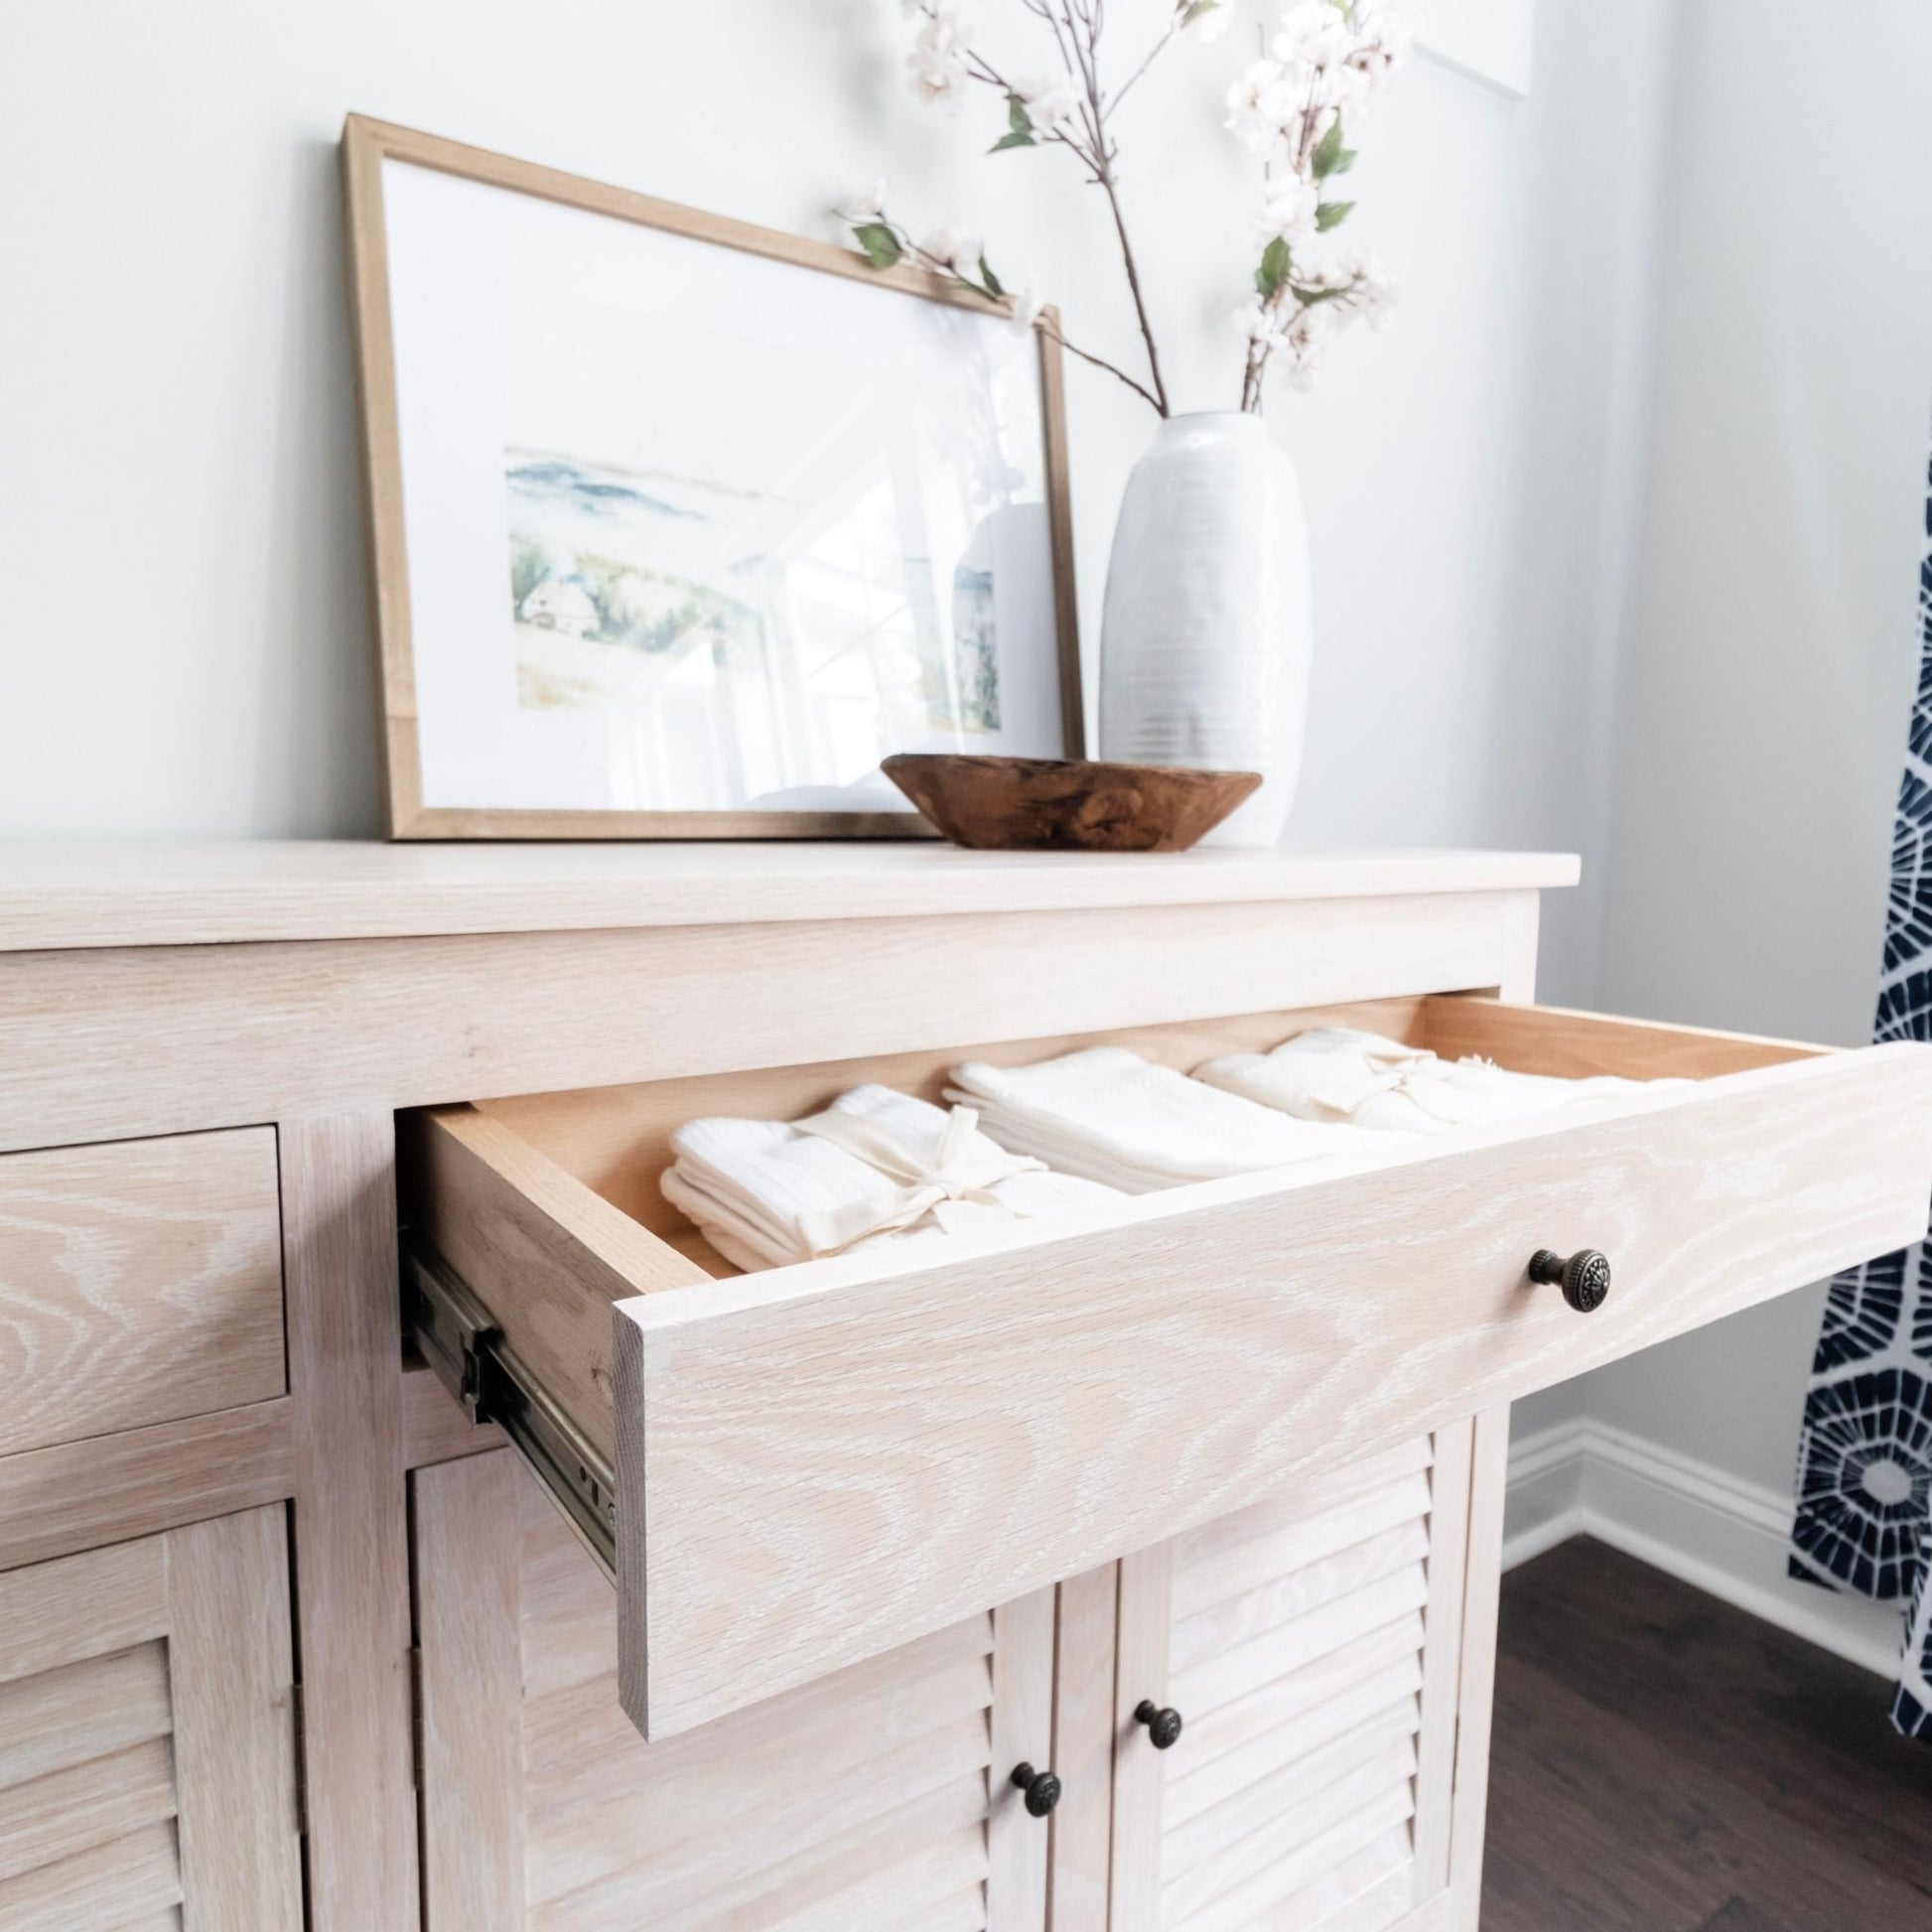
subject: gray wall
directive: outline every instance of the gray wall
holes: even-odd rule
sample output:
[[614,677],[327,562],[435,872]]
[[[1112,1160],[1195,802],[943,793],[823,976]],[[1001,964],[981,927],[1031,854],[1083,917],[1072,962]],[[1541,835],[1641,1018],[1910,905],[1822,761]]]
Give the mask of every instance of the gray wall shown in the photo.
[[[1077,337],[1132,353],[1117,263],[1088,192],[1049,156],[985,158],[987,105],[954,121],[920,111],[903,85],[904,27],[892,0],[735,0],[728,6],[566,0],[537,14],[511,0],[308,0],[289,6],[206,0],[171,9],[112,1],[14,10],[0,128],[0,214],[10,299],[0,307],[0,835],[317,836],[377,828],[365,582],[334,149],[343,114],[352,108],[784,228],[823,233],[828,203],[889,168],[920,222],[963,220],[992,236],[1003,273],[1038,272]],[[1299,841],[1567,845],[1595,834],[1571,755],[1599,648],[1584,591],[1606,541],[1594,453],[1628,431],[1621,387],[1599,381],[1614,317],[1642,282],[1631,177],[1599,156],[1646,114],[1646,40],[1574,3],[1548,8],[1536,91],[1520,102],[1420,59],[1378,112],[1354,178],[1360,232],[1400,268],[1408,296],[1391,335],[1348,342],[1323,393],[1282,398],[1275,424],[1301,465],[1314,524],[1320,649]],[[1259,11],[1217,47],[1181,47],[1123,114],[1128,198],[1183,405],[1226,406],[1239,351],[1228,320],[1250,270],[1252,182],[1223,122],[1222,93]],[[1091,650],[1113,508],[1152,420],[1106,376],[1076,367],[1069,378],[1081,601]],[[1119,0],[1113,30],[1131,45],[1167,0]],[[1526,600],[1519,564],[1538,555],[1546,592]]]
[[[1654,412],[1617,759],[1601,991],[1610,1008],[1672,1020],[1851,1044],[1868,1036],[1884,914],[1890,821],[1916,669],[1915,588],[1932,378],[1932,9],[1918,0],[1861,0],[1855,31],[1815,35],[1800,0],[1702,0],[1684,11],[1682,73],[1673,122]],[[1792,1297],[1594,1377],[1585,1398],[1591,1414],[1768,1486],[1788,1481],[1820,1296]],[[1843,165],[1823,165],[1811,128],[1823,117],[1844,129]]]
[[[1608,733],[1613,757],[1594,991],[1610,1011],[1849,1044],[1867,1037],[1883,925],[1890,822],[1916,666],[1915,593],[1932,364],[1932,13],[1920,0],[1864,0],[1826,35],[1800,0],[1701,0],[1681,9],[1657,244],[1654,373]],[[1513,1426],[1527,1479],[1512,1493],[1511,1528],[1535,1547],[1538,1516],[1581,1500],[1595,1532],[1881,1671],[1895,1658],[1896,1622],[1877,1607],[1788,1582],[1783,1540],[1807,1373],[1823,1302],[1823,1288],[1792,1296],[1518,1405]],[[1547,1460],[1581,1427],[1582,1462]]]

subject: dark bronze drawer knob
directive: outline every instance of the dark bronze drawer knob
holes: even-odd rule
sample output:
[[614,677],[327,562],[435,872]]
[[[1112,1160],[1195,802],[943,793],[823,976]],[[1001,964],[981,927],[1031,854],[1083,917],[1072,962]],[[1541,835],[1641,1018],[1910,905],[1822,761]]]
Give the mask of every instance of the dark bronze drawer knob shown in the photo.
[[1610,1264],[1602,1253],[1589,1249],[1581,1250],[1566,1259],[1545,1248],[1533,1254],[1527,1269],[1529,1279],[1538,1284],[1560,1286],[1568,1305],[1579,1312],[1589,1313],[1599,1308],[1608,1296],[1611,1282]]
[[1133,1715],[1136,1722],[1146,1726],[1152,1743],[1156,1749],[1168,1750],[1179,1739],[1184,1723],[1179,1713],[1172,1708],[1158,1708],[1152,1700],[1144,1700],[1137,1706]]
[[1045,1818],[1052,1812],[1062,1796],[1062,1782],[1052,1770],[1036,1770],[1030,1762],[1023,1762],[1013,1770],[1011,1780],[1025,1795],[1025,1807],[1033,1817]]

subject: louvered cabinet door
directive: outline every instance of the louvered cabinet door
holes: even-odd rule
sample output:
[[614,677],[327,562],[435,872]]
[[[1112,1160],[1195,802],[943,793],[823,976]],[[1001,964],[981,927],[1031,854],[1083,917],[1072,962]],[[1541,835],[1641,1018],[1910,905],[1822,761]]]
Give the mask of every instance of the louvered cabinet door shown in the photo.
[[[1437,1932],[1460,1922],[1450,1891],[1458,1703],[1463,1696],[1474,1427],[1466,1423],[1401,1445],[1341,1473],[1329,1473],[1121,1564],[1111,1924],[1114,1932]],[[1136,1715],[1145,1705],[1181,1714],[1181,1735],[1164,1750]],[[1479,1802],[1464,1806],[1465,1829],[1480,1830]]]
[[428,1932],[1044,1932],[1048,1824],[1029,1815],[1009,1773],[1017,1763],[1050,1764],[1053,1619],[1050,1590],[964,1620],[885,1655],[656,1743],[643,1742],[618,1703],[616,1594],[537,1483],[506,1450],[419,1470],[413,1480],[422,1712],[424,1863]]
[[295,1774],[291,1637],[285,1511],[277,1505],[0,1575],[0,1932],[296,1932],[303,1919]]

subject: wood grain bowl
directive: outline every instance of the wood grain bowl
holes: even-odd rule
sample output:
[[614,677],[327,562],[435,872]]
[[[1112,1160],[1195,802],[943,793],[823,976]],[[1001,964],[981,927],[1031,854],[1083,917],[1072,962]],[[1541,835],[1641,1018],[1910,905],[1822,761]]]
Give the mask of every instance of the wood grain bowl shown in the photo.
[[948,840],[971,849],[1183,852],[1221,822],[1261,784],[1261,773],[1086,761],[951,755],[896,755],[883,760],[882,769]]

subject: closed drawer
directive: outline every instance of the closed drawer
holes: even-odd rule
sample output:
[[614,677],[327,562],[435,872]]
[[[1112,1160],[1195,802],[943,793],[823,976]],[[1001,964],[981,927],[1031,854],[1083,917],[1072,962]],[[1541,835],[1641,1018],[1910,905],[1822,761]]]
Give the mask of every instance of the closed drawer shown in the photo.
[[0,1158],[0,1453],[32,1449],[256,1402],[286,1388],[275,1131],[266,1127],[25,1153]]
[[[1139,1197],[1087,1222],[1062,1221],[945,1250],[886,1248],[734,1279],[657,1197],[671,1130],[696,1114],[797,1115],[863,1077],[928,1092],[960,1054],[1031,1060],[1077,1042],[1060,1038],[551,1096],[426,1113],[407,1122],[408,1220],[481,1302],[541,1393],[612,1466],[623,1704],[646,1736],[667,1735],[1261,1500],[1291,1476],[1418,1436],[1918,1237],[1932,1180],[1932,1051],[1909,1045],[1842,1052],[1446,996],[1319,1013],[1274,1014],[1111,1035],[1179,1066],[1336,1018],[1530,1072],[1686,1077],[1588,1121],[1489,1130],[1400,1150],[1370,1132],[1344,1158]],[[1602,1249],[1616,1272],[1608,1303],[1586,1317],[1525,1275],[1533,1250]]]

